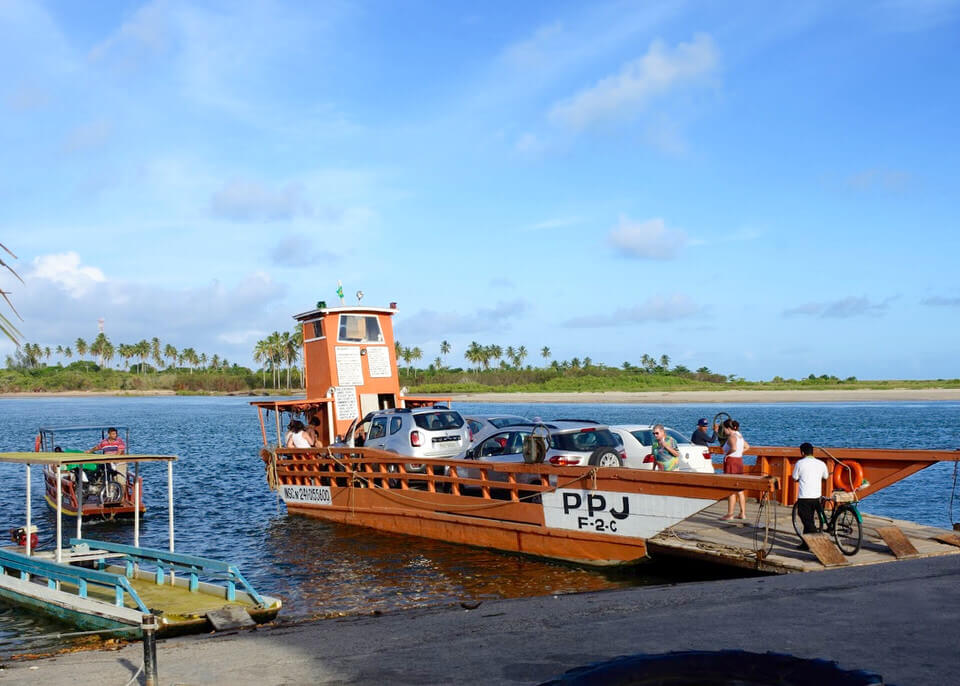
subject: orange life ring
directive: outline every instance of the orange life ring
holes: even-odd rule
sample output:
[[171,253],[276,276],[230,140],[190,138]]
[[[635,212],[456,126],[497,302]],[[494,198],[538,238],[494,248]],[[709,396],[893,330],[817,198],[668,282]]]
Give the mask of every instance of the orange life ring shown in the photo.
[[[848,462],[841,462],[836,465],[834,469],[833,480],[835,488],[843,491],[852,492],[858,489],[863,483],[863,470],[861,466],[858,462],[850,461]],[[853,484],[849,484],[850,475],[852,475]]]
[[41,452],[42,444],[42,436],[38,433],[35,439],[35,441],[34,452]]

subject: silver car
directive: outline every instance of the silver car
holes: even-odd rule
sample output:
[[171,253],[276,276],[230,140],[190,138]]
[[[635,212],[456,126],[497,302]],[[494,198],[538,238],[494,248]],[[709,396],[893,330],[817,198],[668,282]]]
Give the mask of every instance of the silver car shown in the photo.
[[[450,458],[462,452],[470,443],[470,431],[464,419],[457,411],[440,406],[411,409],[397,408],[377,411],[364,418],[363,423],[369,426],[362,445],[411,457],[426,458]],[[407,471],[421,473],[426,471],[424,464],[407,465]],[[348,436],[355,435],[348,431]]]
[[509,426],[532,423],[530,419],[522,416],[504,414],[502,415],[478,416],[466,416],[465,419],[471,431],[471,444],[474,445],[479,443],[500,430]]
[[[524,462],[523,447],[525,438],[533,434],[548,437],[548,445],[543,462],[560,466],[575,465],[584,465],[608,467],[622,467],[625,456],[622,441],[607,426],[587,421],[558,420],[545,423],[531,423],[508,426],[473,444],[463,458],[494,462]],[[479,478],[479,471],[470,468],[464,473],[461,467],[461,475],[470,478]],[[505,480],[505,475],[495,475],[491,472],[488,476],[491,480]]]

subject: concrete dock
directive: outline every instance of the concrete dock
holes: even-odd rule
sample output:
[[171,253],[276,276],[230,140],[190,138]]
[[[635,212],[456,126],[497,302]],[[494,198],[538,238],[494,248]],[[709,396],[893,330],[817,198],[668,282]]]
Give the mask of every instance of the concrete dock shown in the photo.
[[[756,501],[748,498],[746,521],[721,521],[721,516],[726,512],[727,504],[723,501],[701,511],[648,540],[648,553],[655,558],[678,558],[774,573],[787,573],[821,571],[826,567],[812,552],[796,550],[800,540],[792,525],[792,508],[774,504],[769,511],[760,512]],[[946,555],[960,555],[960,546],[943,541],[951,539],[960,543],[960,538],[949,531],[912,522],[863,513],[863,532],[862,547],[856,555],[846,557],[836,552],[834,564],[838,566],[863,566],[894,562],[904,558],[931,557]],[[901,547],[891,547],[882,534],[892,528],[898,529],[908,543],[908,553]],[[767,550],[769,554],[760,560],[756,554],[757,549]],[[831,541],[829,547],[836,549]]]
[[[158,643],[159,684],[447,684],[535,684],[563,674],[568,669],[622,655],[689,650],[741,649],[756,652],[770,651],[837,661],[842,668],[872,670],[898,686],[960,683],[960,556],[952,555],[857,567],[834,568],[815,574],[791,574],[483,603],[470,611],[458,605],[377,616],[349,617],[293,626],[276,625],[250,632],[171,639]],[[119,650],[75,653],[40,660],[7,662],[0,674],[1,684],[125,684],[142,662],[142,646],[133,643]]]

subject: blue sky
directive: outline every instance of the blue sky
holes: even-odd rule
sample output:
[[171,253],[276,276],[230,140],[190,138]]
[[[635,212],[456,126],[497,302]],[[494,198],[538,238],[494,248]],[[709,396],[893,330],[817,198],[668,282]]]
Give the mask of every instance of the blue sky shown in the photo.
[[333,304],[338,279],[349,296],[361,289],[369,306],[398,302],[397,337],[432,361],[445,338],[454,346],[447,364],[457,364],[470,341],[527,347],[536,365],[543,345],[558,359],[583,358],[618,366],[647,354],[752,379],[829,374],[867,378],[954,378],[960,376],[960,279],[957,275],[960,89],[960,1],[892,0],[871,3],[497,2],[35,2],[0,0],[0,150],[0,240],[16,253],[25,284],[2,280],[22,315],[25,340],[51,346],[95,337],[100,317],[115,344],[150,337],[249,364],[254,342],[322,299]]

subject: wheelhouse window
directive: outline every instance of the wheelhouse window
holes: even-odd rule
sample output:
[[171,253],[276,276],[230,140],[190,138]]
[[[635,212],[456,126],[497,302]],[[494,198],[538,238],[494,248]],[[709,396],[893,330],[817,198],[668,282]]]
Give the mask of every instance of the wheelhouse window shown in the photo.
[[339,321],[339,328],[338,341],[353,343],[383,343],[384,341],[377,316],[371,315],[341,314]]

